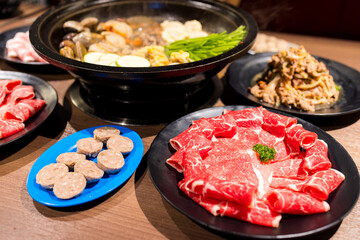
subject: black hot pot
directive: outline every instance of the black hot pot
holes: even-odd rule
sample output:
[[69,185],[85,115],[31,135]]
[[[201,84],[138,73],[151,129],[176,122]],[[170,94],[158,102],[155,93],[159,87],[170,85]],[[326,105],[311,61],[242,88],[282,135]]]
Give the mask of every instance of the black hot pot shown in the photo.
[[[221,93],[221,86],[215,75],[230,62],[247,53],[253,44],[257,34],[257,25],[254,19],[246,12],[229,4],[214,0],[106,0],[91,0],[73,2],[56,8],[45,13],[34,22],[30,29],[30,39],[33,46],[40,56],[55,66],[65,69],[78,80],[71,88],[69,92],[73,103],[85,112],[108,121],[126,124],[157,124],[166,123],[186,113],[214,104]],[[143,15],[163,19],[184,21],[195,19],[201,22],[205,31],[219,33],[224,31],[231,32],[241,25],[246,25],[247,35],[243,42],[231,50],[215,57],[184,64],[158,67],[114,67],[98,65],[77,61],[60,55],[58,47],[65,33],[62,26],[65,21],[72,20],[80,20],[89,16],[96,17],[103,21],[118,17],[126,18],[138,15]]]

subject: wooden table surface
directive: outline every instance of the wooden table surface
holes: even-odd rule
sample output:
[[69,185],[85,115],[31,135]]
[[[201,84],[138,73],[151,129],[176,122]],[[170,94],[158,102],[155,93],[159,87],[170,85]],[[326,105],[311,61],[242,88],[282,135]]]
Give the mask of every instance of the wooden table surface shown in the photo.
[[[90,204],[65,210],[47,207],[32,200],[27,191],[26,182],[29,171],[37,158],[60,139],[76,131],[108,123],[90,116],[72,105],[67,92],[74,80],[68,73],[52,74],[33,73],[26,71],[45,80],[56,89],[59,99],[59,104],[55,111],[50,117],[37,131],[18,142],[0,150],[0,239],[152,239],[224,239],[221,235],[215,234],[198,225],[176,210],[164,200],[151,182],[144,160],[136,172],[125,185],[103,198]],[[303,44],[310,53],[338,61],[360,71],[360,42],[281,33],[266,33],[298,44]],[[345,147],[360,170],[360,123],[358,115],[333,121],[315,122]],[[360,233],[360,205],[359,201],[347,216],[331,239],[359,239]],[[165,126],[128,126],[133,130],[137,131],[142,138],[146,154],[155,136]],[[39,13],[24,18],[20,17],[10,23],[8,19],[0,20],[0,32],[19,26],[31,24]],[[30,5],[22,4],[20,8],[24,14],[42,8]],[[1,61],[0,70],[25,71],[20,68],[13,67]],[[219,101],[216,106],[224,105],[224,101]]]

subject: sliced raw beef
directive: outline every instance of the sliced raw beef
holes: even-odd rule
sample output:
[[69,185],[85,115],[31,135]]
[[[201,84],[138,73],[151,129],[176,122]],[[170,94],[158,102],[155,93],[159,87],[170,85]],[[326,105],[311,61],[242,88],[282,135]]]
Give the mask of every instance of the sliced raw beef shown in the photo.
[[253,208],[247,208],[241,205],[236,204],[231,202],[226,203],[223,215],[228,217],[232,217],[237,219],[264,226],[273,227],[278,227],[282,216],[278,213],[271,210],[268,205],[263,202],[258,201]]
[[240,140],[230,139],[223,139],[220,141],[214,143],[214,147],[208,153],[207,157],[203,159],[204,163],[207,167],[207,171],[215,178],[231,180],[231,179],[238,180],[245,180],[253,184],[257,185],[258,179],[254,170],[254,165],[260,163],[256,158],[256,154],[254,151],[247,148],[244,150]]
[[[214,143],[214,148],[209,152],[209,156],[203,159],[196,148],[190,148],[186,149],[183,160],[184,174],[184,178],[187,187],[198,194],[202,194],[204,197],[236,202],[247,206],[251,205],[257,196],[258,180],[251,163],[252,159],[250,155],[245,152],[239,152],[239,156],[227,155],[224,151],[231,153],[230,149],[234,147],[230,144],[224,144],[221,142]],[[224,153],[220,155],[216,155],[219,153]]]
[[[239,154],[242,154],[243,150],[247,150],[253,146],[257,143],[256,139],[259,139],[257,138],[251,139],[247,139],[243,141],[240,140],[235,138],[220,138],[215,142],[213,142],[213,146],[212,150],[214,150],[209,154],[213,155],[218,158],[224,158],[224,157],[228,160],[230,156],[234,158],[234,154],[231,153]],[[246,137],[246,133],[249,134],[249,132],[243,132]]]
[[304,149],[308,149],[312,147],[315,143],[317,139],[317,137],[316,133],[308,131],[303,128],[301,124],[294,124],[292,125],[286,129],[285,140],[285,141],[289,148],[292,153],[296,154],[300,152],[300,147]]
[[224,155],[217,157],[210,154],[208,158],[204,159],[204,163],[207,167],[207,172],[215,178],[227,180],[232,180],[236,182],[239,181],[245,181],[251,184],[258,186],[258,177],[254,169],[255,167],[251,159],[247,159],[250,155],[243,151],[240,156],[233,156],[229,157],[224,154]]
[[177,170],[178,172],[182,173],[184,170],[183,165],[184,153],[186,148],[184,147],[174,153],[171,157],[166,160],[167,165],[168,164]]
[[183,182],[183,184],[179,184],[179,187],[183,192],[213,215],[216,216],[225,216],[234,218],[256,224],[265,226],[274,227],[278,227],[281,219],[281,215],[269,209],[269,208],[264,202],[258,201],[254,204],[254,207],[250,208],[246,207],[242,205],[231,202],[225,201],[220,201],[215,199],[207,198],[199,194],[194,193],[186,188],[186,186]]
[[236,134],[237,130],[235,119],[230,115],[224,114],[226,115],[222,115],[215,117],[209,118],[207,119],[209,123],[213,125],[214,129],[214,136],[217,137],[221,137],[230,138],[234,136]]
[[191,193],[203,195],[202,194],[204,188],[205,182],[206,181],[202,178],[195,179],[189,178],[185,179],[185,178],[178,182],[178,183],[179,188],[183,188],[186,189],[187,192],[191,192]]
[[195,129],[195,126],[198,130],[202,132],[202,133],[207,139],[211,140],[213,138],[215,130],[213,125],[206,119],[205,118],[201,118],[200,120],[193,121],[193,125]]
[[188,196],[193,200],[203,207],[213,215],[216,216],[223,216],[223,215],[225,211],[223,206],[227,204],[222,201],[217,200],[213,199],[207,199],[201,195],[199,194],[194,193],[192,190],[187,188],[186,183],[185,181],[180,181],[179,184],[179,188]]
[[31,117],[37,112],[44,107],[46,101],[39,99],[35,99],[35,93],[33,87],[29,85],[21,85],[22,81],[18,79],[11,79],[7,80],[0,80],[0,112],[1,130],[0,139],[11,135],[23,129],[24,127],[23,121],[24,122]]
[[206,198],[211,199],[215,199],[223,201],[228,201],[250,207],[253,207],[256,197],[257,190],[257,186],[245,182],[225,181],[220,179],[212,178],[203,178],[199,177],[201,178],[185,179],[179,182],[179,185],[183,185],[190,191],[194,193],[199,194]]
[[274,148],[276,152],[275,159],[274,159],[270,162],[278,162],[286,160],[290,158],[291,157],[289,148],[287,146],[284,141],[282,141],[277,143],[273,146],[272,147]]
[[16,87],[22,84],[22,81],[19,79],[8,79],[6,80],[0,80],[0,105],[2,105],[5,99],[6,95],[10,93]]
[[270,184],[269,179],[271,175],[271,169],[261,164],[256,157],[256,153],[252,150],[243,150],[239,149],[235,150],[236,144],[232,145],[230,140],[225,144],[215,144],[213,149],[209,152],[209,156],[204,159],[204,163],[208,175],[216,181],[220,179],[229,185],[233,184],[236,185],[245,183],[251,186],[255,186],[257,189],[257,196],[260,197],[264,194],[268,185]]
[[202,178],[207,177],[206,171],[205,170],[205,166],[203,162],[203,160],[197,147],[196,146],[194,147],[190,147],[185,149],[183,161],[184,177],[184,179],[190,179],[202,177]]
[[328,154],[328,149],[327,145],[324,141],[320,140],[316,141],[315,145],[306,151],[304,161],[304,167],[307,171],[312,172],[320,171],[329,169],[331,167],[331,163],[327,156]]
[[278,227],[280,221],[282,217],[279,213],[272,211],[267,204],[263,201],[257,201],[254,206],[255,207],[251,208],[243,209],[242,206],[236,205],[232,203],[229,203],[225,212],[224,215],[229,217],[233,217],[241,220],[260,225],[271,227]]
[[186,146],[191,139],[196,136],[202,136],[206,138],[201,131],[201,129],[199,129],[198,125],[192,124],[189,128],[178,135],[171,139],[170,138],[170,143],[172,147],[176,150],[178,150],[182,147]]
[[[306,130],[294,118],[278,115],[260,107],[234,111],[224,111],[223,115],[210,118],[203,118],[193,122],[192,126],[174,138],[170,140],[171,144],[177,152],[167,159],[167,163],[178,171],[183,173],[184,178],[178,183],[178,187],[188,196],[215,216],[226,216],[265,226],[277,227],[281,218],[280,213],[299,214],[308,214],[328,211],[330,207],[324,200],[345,179],[342,174],[330,168],[331,164],[327,156],[327,148],[325,143],[317,138],[316,134]],[[263,161],[266,156],[267,147],[274,148],[276,153],[275,158],[268,162]],[[253,148],[257,144],[265,145],[256,152]]]
[[273,171],[273,177],[278,177],[294,179],[305,179],[308,175],[307,171],[304,170],[304,160],[302,156],[301,155],[297,155],[289,159],[278,162],[271,163],[270,166],[272,167]]
[[[195,154],[191,152],[195,151],[197,156],[198,154],[200,158],[207,156],[207,153],[213,148],[214,144],[214,143],[207,139],[202,135],[195,135],[192,139],[188,139],[190,140],[174,154],[169,158],[166,161],[169,165],[176,169],[180,172],[184,172],[184,163],[185,153],[187,154],[185,155],[193,154]],[[191,153],[186,153],[188,151]]]
[[326,200],[331,192],[336,189],[345,178],[345,176],[340,172],[334,169],[330,169],[326,170],[317,172],[312,175],[308,176],[305,180],[293,179],[273,177],[270,187],[272,188],[287,189],[294,191],[303,192],[307,193],[320,200]]
[[176,150],[178,150],[183,147],[187,147],[188,143],[192,141],[191,145],[193,146],[195,145],[199,147],[199,150],[202,155],[207,153],[212,147],[213,142],[205,137],[203,133],[195,126],[192,126],[185,131],[170,140],[170,143],[172,147]]
[[0,139],[10,136],[24,129],[25,126],[21,121],[17,120],[4,120],[0,119]]
[[297,192],[285,189],[273,189],[268,192],[267,197],[267,201],[269,205],[272,210],[279,213],[296,214],[310,214],[323,212],[327,212],[330,208],[329,204],[325,201],[321,201],[315,198],[308,194],[300,192]]
[[262,107],[259,107],[255,108],[249,108],[238,111],[236,111],[224,110],[224,115],[230,115],[235,119],[237,127],[252,128],[256,128],[261,127],[261,126],[263,122],[263,109]]
[[4,119],[16,119],[21,121],[24,122],[34,115],[35,114],[42,108],[45,106],[45,101],[41,99],[23,99],[14,105],[8,108],[8,109],[4,116]]
[[[239,146],[235,148],[248,149],[253,147],[253,146],[261,141],[259,137],[259,131],[262,131],[259,129],[239,127],[238,126],[236,135],[234,136],[232,141]],[[227,141],[227,139],[225,138],[223,139],[218,139],[219,141],[224,140],[222,141]]]
[[178,150],[183,147],[190,141],[193,136],[202,134],[197,130],[199,129],[192,126],[191,126],[178,135],[171,139],[170,138],[170,143],[172,147],[176,150]]
[[4,104],[0,106],[0,118],[1,120],[5,119],[5,116],[9,108],[9,107],[13,106],[9,104]]
[[214,178],[206,179],[202,194],[204,197],[216,199],[221,200],[225,200],[239,204],[249,207],[253,207],[257,194],[257,187],[253,184],[246,181],[233,181],[235,180],[228,181]]
[[288,189],[294,191],[298,191],[298,192],[302,191],[303,186],[307,180],[296,179],[292,179],[279,177],[273,177],[270,186],[271,188],[282,189]]
[[285,136],[285,128],[288,128],[294,124],[298,123],[297,122],[296,118],[293,118],[285,116],[270,112],[265,109],[263,109],[263,121],[262,128],[278,138],[279,138],[283,140]]
[[270,147],[274,147],[276,145],[281,142],[283,142],[283,138],[276,137],[276,136],[270,133],[269,132],[262,129],[259,132],[259,136],[261,143],[262,144],[266,145]]
[[321,171],[314,173],[304,185],[302,189],[302,191],[308,193],[314,197],[320,200],[326,200],[331,192],[336,189],[345,178],[345,176],[340,172],[334,169],[330,169],[322,171]]
[[31,99],[35,97],[35,95],[33,87],[29,85],[22,85],[20,86],[16,86],[8,95],[5,100],[5,104],[11,104],[11,105],[15,104],[19,101],[23,99]]
[[6,118],[5,116],[8,111],[12,107],[19,101],[23,99],[31,99],[35,97],[35,94],[32,86],[26,85],[19,85],[15,87],[12,90],[5,98],[2,105],[0,105],[0,119],[4,119]]
[[214,144],[215,143],[211,141],[204,137],[204,135],[195,135],[187,144],[185,147],[188,148],[196,148],[199,152],[202,157],[206,157],[209,151],[213,148]]
[[[282,138],[277,137],[264,130],[260,129],[259,130],[255,130],[257,136],[259,140],[249,147],[251,147],[251,149],[254,145],[258,143],[270,147],[274,148],[276,151],[275,159],[271,160],[271,162],[276,162],[285,160],[290,158],[290,151],[286,144],[285,143]],[[246,141],[248,140],[240,137],[239,139],[242,139],[242,141]],[[250,137],[255,139],[255,136]],[[248,129],[251,130],[253,129]]]

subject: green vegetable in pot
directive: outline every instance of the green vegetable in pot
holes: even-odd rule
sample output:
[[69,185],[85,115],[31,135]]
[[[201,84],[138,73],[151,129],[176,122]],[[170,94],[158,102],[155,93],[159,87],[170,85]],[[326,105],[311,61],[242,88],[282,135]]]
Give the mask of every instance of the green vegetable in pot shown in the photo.
[[194,61],[196,61],[216,56],[230,50],[239,44],[245,37],[247,32],[246,31],[245,26],[242,25],[232,32],[228,34],[225,31],[219,34],[215,33],[209,35],[205,37],[201,37],[181,40],[176,41],[164,47],[165,47],[165,51],[168,56],[173,52],[177,52],[181,50],[190,54],[190,58]]

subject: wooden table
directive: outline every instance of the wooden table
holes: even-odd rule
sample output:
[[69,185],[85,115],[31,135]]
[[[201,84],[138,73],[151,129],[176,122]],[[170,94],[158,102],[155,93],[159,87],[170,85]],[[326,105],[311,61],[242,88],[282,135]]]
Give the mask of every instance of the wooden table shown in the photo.
[[[84,113],[71,104],[67,91],[74,80],[71,76],[65,73],[49,75],[50,74],[32,73],[37,76],[44,79],[57,90],[59,98],[59,104],[54,113],[38,130],[18,143],[9,146],[0,151],[0,239],[139,239],[222,239],[223,237],[210,232],[196,224],[168,204],[160,195],[152,183],[144,161],[126,184],[99,201],[65,211],[47,207],[32,200],[27,191],[26,182],[29,171],[37,158],[60,139],[75,131],[108,123]],[[360,42],[280,33],[266,33],[298,44],[302,44],[313,54],[338,61],[356,69],[360,71]],[[319,123],[323,129],[341,143],[349,153],[360,170],[360,123],[359,116],[329,124]],[[359,239],[360,233],[360,203],[358,202],[352,211],[344,220],[332,239]],[[129,126],[133,130],[137,131],[142,138],[146,154],[155,136],[165,126]],[[19,26],[30,24],[38,14],[27,18],[21,18],[16,21],[3,25],[6,20],[1,20],[0,32]],[[2,62],[0,68],[4,70],[23,71],[20,69],[14,68]],[[24,4],[20,7],[25,13],[36,9]],[[220,107],[224,103],[219,101],[216,105]]]

